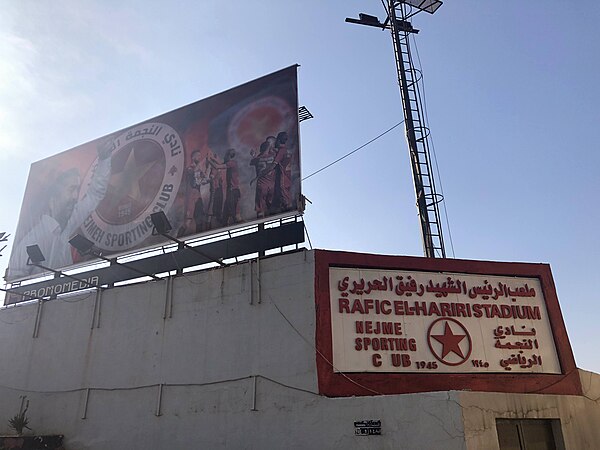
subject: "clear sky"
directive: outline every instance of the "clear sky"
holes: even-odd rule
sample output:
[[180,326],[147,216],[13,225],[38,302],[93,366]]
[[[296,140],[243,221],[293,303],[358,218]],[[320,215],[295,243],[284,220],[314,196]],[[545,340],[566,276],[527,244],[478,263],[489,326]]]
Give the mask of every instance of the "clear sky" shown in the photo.
[[[3,199],[0,230],[14,234],[30,163],[298,62],[300,104],[307,106],[316,118],[301,124],[302,169],[305,176],[350,151],[402,120],[402,112],[389,33],[343,22],[361,12],[383,16],[382,2],[375,0],[263,0],[259,2],[189,1],[0,0],[0,190]],[[445,197],[455,257],[459,258],[550,263],[578,367],[600,372],[600,352],[596,350],[600,293],[593,287],[600,282],[599,196],[600,86],[598,79],[600,64],[600,2],[556,0],[447,0],[435,15],[421,14],[412,23],[422,32],[415,38],[424,73],[426,104]],[[303,183],[304,194],[310,199],[305,218],[313,247],[401,255],[422,255],[422,248],[406,144],[401,126],[359,152]],[[8,248],[0,259],[2,274],[8,262]],[[448,254],[453,254],[447,233]]]

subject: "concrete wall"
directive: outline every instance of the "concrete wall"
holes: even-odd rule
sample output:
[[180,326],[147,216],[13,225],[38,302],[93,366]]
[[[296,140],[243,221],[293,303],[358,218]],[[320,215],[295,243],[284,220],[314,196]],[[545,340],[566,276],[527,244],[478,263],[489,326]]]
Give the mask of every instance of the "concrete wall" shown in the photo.
[[[7,420],[18,412],[22,394],[28,398],[30,425],[37,434],[65,434],[66,450],[147,449],[379,449],[433,449],[456,450],[497,448],[495,417],[536,417],[561,418],[568,449],[595,448],[588,444],[600,441],[595,424],[600,423],[598,404],[589,399],[600,397],[599,377],[586,373],[582,378],[588,397],[498,394],[455,391],[370,397],[329,398],[318,395],[315,343],[314,252],[304,251],[192,274],[174,279],[171,286],[165,281],[118,287],[104,292],[98,305],[94,292],[45,302],[40,311],[35,303],[0,310],[0,434],[9,433]],[[382,420],[382,436],[354,436],[354,421]]]
[[584,392],[582,396],[518,394],[461,392],[458,396],[458,401],[463,410],[465,438],[468,450],[478,450],[483,448],[491,450],[499,449],[496,426],[496,418],[513,419],[560,419],[560,425],[566,449],[580,450],[587,449],[594,450],[600,448],[600,375],[579,370]]
[[[33,337],[36,328],[37,304],[0,309],[0,434],[9,433],[7,420],[18,412],[21,394],[28,397],[30,425],[37,434],[65,434],[66,449],[110,449],[275,448],[465,448],[458,402],[447,402],[454,394],[442,393],[399,396],[329,399],[318,395],[315,355],[314,253],[300,252],[246,263],[175,278],[171,297],[166,281],[119,287],[103,292],[99,309],[95,311],[96,296],[93,292],[46,302],[41,309],[37,337]],[[354,437],[354,420],[382,420],[383,436]],[[159,408],[159,384],[163,385]]]

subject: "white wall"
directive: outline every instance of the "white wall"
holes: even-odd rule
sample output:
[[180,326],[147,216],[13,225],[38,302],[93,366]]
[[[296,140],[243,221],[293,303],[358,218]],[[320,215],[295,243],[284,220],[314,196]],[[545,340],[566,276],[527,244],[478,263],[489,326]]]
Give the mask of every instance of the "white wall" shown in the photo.
[[[498,449],[495,418],[560,418],[567,449],[595,449],[600,441],[600,376],[582,372],[585,397],[463,392],[444,392],[374,397],[330,398],[318,396],[315,343],[314,252],[304,251],[262,259],[259,265],[248,262],[173,279],[173,296],[167,295],[167,281],[153,282],[105,290],[97,315],[94,292],[61,298],[43,304],[37,337],[33,337],[38,309],[35,303],[0,310],[0,434],[9,434],[7,420],[18,412],[21,394],[28,397],[30,425],[37,434],[64,434],[67,450],[195,449],[436,449],[453,450]],[[354,421],[372,419],[382,421],[382,436],[360,437],[354,436]],[[159,384],[163,384],[160,411],[158,407]]]
[[[166,280],[105,290],[101,300],[99,327],[94,315],[95,293],[91,293],[44,302],[37,337],[33,337],[37,311],[36,304],[0,309],[0,434],[10,432],[6,421],[19,411],[20,395],[28,395],[30,424],[37,434],[65,434],[66,449],[103,449],[294,448],[429,448],[464,449],[460,409],[453,393],[433,393],[416,395],[330,399],[318,395],[315,351],[314,254],[308,251],[262,259],[259,267],[249,262],[174,279],[171,317],[162,318],[169,309]],[[381,419],[383,436],[354,437],[354,420]],[[159,384],[163,384],[160,416],[156,416]],[[90,390],[86,410],[86,388]]]

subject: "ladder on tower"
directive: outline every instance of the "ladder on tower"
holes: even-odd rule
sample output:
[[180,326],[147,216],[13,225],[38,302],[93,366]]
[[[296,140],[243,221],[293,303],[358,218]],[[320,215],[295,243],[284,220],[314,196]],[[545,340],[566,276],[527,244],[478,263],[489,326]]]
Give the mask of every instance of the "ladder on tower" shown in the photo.
[[425,121],[423,103],[419,87],[422,76],[420,71],[415,68],[409,42],[409,34],[417,32],[407,20],[409,13],[404,9],[408,6],[390,1],[389,16],[399,82],[404,112],[405,128],[409,149],[417,206],[419,214],[425,257],[446,257],[439,206],[443,198],[436,190],[429,148],[429,138],[430,132]]

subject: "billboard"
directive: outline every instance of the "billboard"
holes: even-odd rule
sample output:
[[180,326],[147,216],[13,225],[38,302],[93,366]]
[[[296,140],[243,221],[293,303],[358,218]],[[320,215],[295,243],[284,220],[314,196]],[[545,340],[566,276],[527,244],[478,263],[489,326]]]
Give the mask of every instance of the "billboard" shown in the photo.
[[6,278],[10,282],[31,277],[44,270],[27,264],[26,246],[38,244],[45,258],[44,266],[54,269],[62,269],[94,258],[77,254],[67,241],[76,234],[83,234],[106,256],[121,254],[163,244],[166,238],[154,235],[150,214],[164,210],[173,228],[173,235],[181,239],[208,232],[297,212],[300,204],[300,165],[296,66],[292,66],[237,87],[95,140],[35,163],[31,167]]

